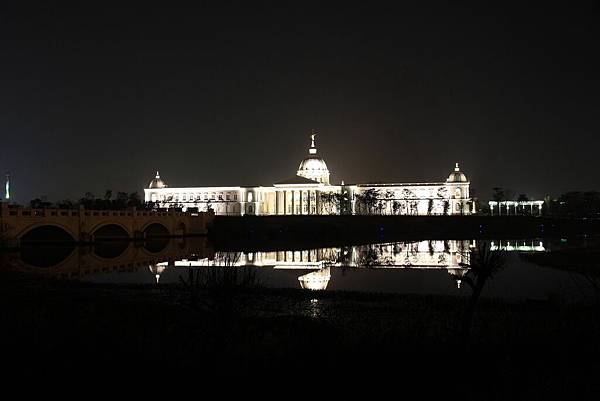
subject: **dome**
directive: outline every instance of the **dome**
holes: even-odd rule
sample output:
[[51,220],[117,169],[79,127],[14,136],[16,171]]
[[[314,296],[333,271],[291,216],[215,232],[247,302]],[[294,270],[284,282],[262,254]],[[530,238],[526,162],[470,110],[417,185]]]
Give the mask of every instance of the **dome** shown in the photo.
[[454,171],[450,174],[447,180],[447,182],[468,182],[467,178],[464,173],[460,172],[459,165],[460,164],[456,163]]
[[158,171],[157,170],[155,178],[150,182],[149,187],[150,189],[163,188],[167,187],[167,184],[161,179]]
[[330,174],[324,159],[316,155],[317,151],[315,144],[315,134],[311,134],[311,146],[309,149],[309,156],[302,160],[297,171],[297,175],[303,177],[322,183],[329,184],[329,176]]
[[327,166],[325,162],[322,158],[318,157],[310,157],[310,156],[301,161],[299,166],[298,171],[311,172],[319,173],[328,172]]

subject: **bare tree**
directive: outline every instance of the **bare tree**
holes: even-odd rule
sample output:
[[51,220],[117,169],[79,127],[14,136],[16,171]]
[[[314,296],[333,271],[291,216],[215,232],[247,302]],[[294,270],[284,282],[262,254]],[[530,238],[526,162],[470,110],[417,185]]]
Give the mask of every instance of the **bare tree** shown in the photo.
[[473,252],[468,255],[469,263],[464,266],[470,268],[463,276],[453,275],[454,280],[460,280],[468,285],[472,291],[467,306],[460,329],[460,338],[463,343],[468,343],[470,338],[470,334],[476,305],[479,299],[487,281],[492,278],[505,267],[505,261],[504,252],[500,250],[492,250],[489,242],[485,241],[480,241]]

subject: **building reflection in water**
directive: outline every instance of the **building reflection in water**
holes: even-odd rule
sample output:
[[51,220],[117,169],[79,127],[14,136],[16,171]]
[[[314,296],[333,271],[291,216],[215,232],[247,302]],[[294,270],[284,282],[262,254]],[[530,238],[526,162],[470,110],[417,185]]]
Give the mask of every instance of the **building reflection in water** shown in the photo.
[[542,252],[547,251],[542,240],[537,239],[535,240],[503,240],[491,241],[490,246],[490,250],[494,251],[501,250],[511,252]]
[[[475,241],[459,240],[430,240],[414,242],[403,242],[305,250],[240,253],[235,266],[269,267],[275,269],[311,271],[299,276],[298,279],[301,289],[322,290],[326,289],[331,279],[331,267],[347,267],[381,269],[430,269],[445,270],[454,278],[463,276],[468,269],[471,250],[475,245]],[[185,260],[175,261],[173,266],[219,266],[214,260]],[[456,283],[460,288],[460,278]]]
[[[135,271],[142,267],[151,273],[157,284],[165,270],[191,267],[236,266],[298,271],[298,282],[301,289],[326,290],[332,278],[332,268],[350,268],[444,270],[454,279],[460,289],[461,278],[469,269],[471,253],[475,246],[475,241],[463,240],[430,240],[410,242],[400,242],[314,249],[260,252],[214,252],[210,243],[204,238],[182,241],[167,241],[159,247],[129,243],[117,252],[100,252],[100,248],[93,249],[80,247],[59,252],[60,261],[53,260],[52,265],[37,263],[37,259],[51,260],[38,254],[39,248],[29,257],[27,251],[8,260],[17,270],[29,271],[67,278],[77,278],[114,271]],[[517,252],[544,252],[549,248],[540,240],[490,241],[490,249]]]
[[159,283],[161,274],[166,270],[167,266],[167,265],[163,263],[164,264],[152,264],[149,266],[149,270],[154,276],[157,284]]
[[306,274],[298,277],[299,282],[302,289],[317,290],[325,290],[331,278],[330,269],[329,265],[317,271]]

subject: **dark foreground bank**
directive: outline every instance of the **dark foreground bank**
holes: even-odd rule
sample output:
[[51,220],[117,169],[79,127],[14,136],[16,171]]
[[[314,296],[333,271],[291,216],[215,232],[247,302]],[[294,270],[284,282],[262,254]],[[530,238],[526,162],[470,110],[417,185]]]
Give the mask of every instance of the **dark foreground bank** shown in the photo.
[[36,374],[90,371],[110,365],[111,372],[156,369],[172,372],[194,371],[205,375],[260,377],[287,376],[309,379],[316,372],[330,376],[370,378],[394,376],[398,381],[434,381],[437,388],[462,394],[466,397],[494,394],[505,395],[519,394],[519,398],[538,399],[541,394],[593,394],[598,390],[597,369],[600,365],[600,317],[597,300],[572,305],[554,301],[510,303],[483,299],[477,305],[469,342],[465,344],[460,336],[465,306],[464,297],[414,296],[285,290],[258,288],[197,290],[185,277],[182,285],[162,286],[116,286],[42,280],[13,274],[3,274],[0,281],[3,363],[18,370],[35,368]]

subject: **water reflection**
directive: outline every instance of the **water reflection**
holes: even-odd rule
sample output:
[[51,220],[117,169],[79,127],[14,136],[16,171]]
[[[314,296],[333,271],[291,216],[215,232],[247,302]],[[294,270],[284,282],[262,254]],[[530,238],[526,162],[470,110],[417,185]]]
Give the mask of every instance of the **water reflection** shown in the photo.
[[41,245],[43,244],[35,245],[28,244],[21,247],[20,254],[18,258],[23,264],[39,268],[48,269],[57,266],[67,259],[76,251],[76,246],[67,244],[63,245]]
[[132,244],[128,242],[116,241],[110,241],[108,242],[99,242],[94,244],[92,248],[94,253],[98,256],[105,259],[113,259],[118,257],[124,253],[128,248]]
[[317,271],[306,274],[299,277],[298,278],[301,288],[305,289],[314,290],[325,290],[331,278],[330,267],[328,266]]
[[[173,267],[199,267],[222,266],[251,267],[266,267],[276,270],[307,270],[311,272],[301,274],[297,278],[301,288],[313,290],[323,290],[327,288],[332,276],[330,268],[334,267],[355,268],[386,269],[422,269],[445,270],[453,277],[464,275],[468,269],[471,250],[475,245],[474,241],[458,240],[431,240],[414,242],[401,242],[343,247],[303,250],[239,253],[226,252],[217,254],[213,259],[178,260],[173,263]],[[228,260],[230,254],[236,254],[235,260]],[[460,288],[460,280],[456,283]]]
[[155,278],[157,284],[159,283],[161,274],[164,272],[167,266],[163,264],[164,265],[158,264],[152,264],[149,266],[149,270]]
[[546,251],[543,241],[541,239],[529,240],[503,240],[491,241],[490,246],[490,251],[495,251],[499,250],[511,252],[542,252]]
[[9,253],[4,255],[3,268],[22,272],[46,275],[60,278],[81,279],[91,275],[104,274],[115,272],[136,272],[150,267],[153,276],[160,275],[164,271],[164,267],[173,264],[177,260],[187,259],[191,257],[199,259],[213,259],[215,254],[211,246],[206,238],[189,238],[163,241],[131,242],[114,242],[98,243],[92,246],[43,246],[39,245],[22,247],[18,251]]
[[[430,240],[359,245],[302,250],[288,250],[257,252],[215,252],[207,238],[190,238],[186,239],[98,244],[93,247],[52,248],[36,246],[22,249],[19,253],[11,254],[3,264],[18,270],[43,274],[64,278],[72,278],[103,282],[136,282],[140,283],[179,282],[179,277],[187,275],[188,269],[207,269],[219,267],[243,267],[254,271],[266,285],[280,287],[294,287],[309,290],[342,289],[346,290],[456,293],[457,289],[463,291],[464,279],[472,266],[473,252],[478,245],[474,240]],[[546,252],[557,244],[537,239],[533,240],[489,241],[490,250],[501,250],[518,254]]]

